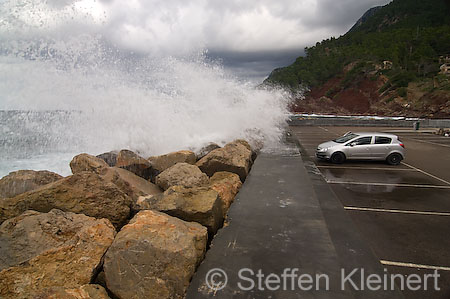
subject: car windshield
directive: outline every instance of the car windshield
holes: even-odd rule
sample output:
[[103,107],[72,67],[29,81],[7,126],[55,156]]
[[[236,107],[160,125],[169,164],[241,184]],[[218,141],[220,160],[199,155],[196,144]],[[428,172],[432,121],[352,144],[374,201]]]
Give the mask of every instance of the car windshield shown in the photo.
[[344,143],[354,138],[359,136],[359,135],[352,133],[348,133],[350,134],[347,134],[338,138],[333,140],[334,142],[339,143]]

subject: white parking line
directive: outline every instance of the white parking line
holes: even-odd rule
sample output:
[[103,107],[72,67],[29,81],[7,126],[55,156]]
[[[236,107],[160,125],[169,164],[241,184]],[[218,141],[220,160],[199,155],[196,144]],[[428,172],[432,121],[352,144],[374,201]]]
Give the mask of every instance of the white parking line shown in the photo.
[[353,167],[335,166],[319,165],[316,167],[321,168],[340,169],[348,169],[367,170],[383,170],[402,171],[416,171],[415,169],[407,168],[400,168],[388,167],[384,168],[368,167],[359,167],[361,166]]
[[445,147],[449,147],[450,149],[450,145],[441,144],[439,143],[426,141],[418,139],[405,137],[405,139],[408,139],[424,143],[428,143],[429,144],[441,146]]
[[405,214],[429,215],[436,216],[450,216],[450,213],[444,212],[439,212],[419,211],[406,210],[388,209],[368,208],[357,207],[349,206],[345,206],[344,209],[349,210],[359,211],[378,212],[396,213]]
[[384,186],[405,187],[427,188],[448,189],[450,189],[450,186],[429,185],[425,185],[407,184],[401,184],[381,183],[377,183],[367,182],[369,183],[360,182],[342,181],[326,180],[327,183],[334,184],[344,184],[359,185],[363,185]]
[[319,126],[318,128],[319,128],[334,135],[335,135],[337,134],[323,127]]
[[420,136],[421,140],[430,141],[450,141],[450,138],[448,137],[426,137]]
[[384,265],[402,267],[413,268],[422,269],[437,270],[446,271],[450,271],[450,267],[442,266],[438,266],[426,265],[410,263],[401,262],[397,262],[384,260],[380,260],[380,263]]
[[408,164],[404,162],[402,162],[400,163],[415,170],[431,177],[440,181],[449,185],[450,185],[450,182],[447,181],[436,176],[429,173],[418,168]]

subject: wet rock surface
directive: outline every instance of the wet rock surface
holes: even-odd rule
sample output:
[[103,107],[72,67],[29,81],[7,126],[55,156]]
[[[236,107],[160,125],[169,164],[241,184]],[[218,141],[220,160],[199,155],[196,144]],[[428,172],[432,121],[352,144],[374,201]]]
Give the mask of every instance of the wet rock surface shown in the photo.
[[113,167],[107,170],[102,176],[105,181],[110,182],[114,184],[123,192],[129,196],[133,199],[133,204],[141,196],[155,195],[163,192],[158,186],[154,184],[149,181],[142,178],[127,170],[121,168]]
[[115,166],[121,168],[125,169],[147,180],[154,178],[157,175],[149,161],[145,159],[137,154],[129,150],[121,150],[118,154],[117,158],[117,162]]
[[200,149],[196,152],[197,160],[199,160],[208,154],[212,151],[221,147],[217,144],[215,143],[210,143]]
[[218,193],[222,203],[222,208],[224,219],[235,197],[242,185],[242,183],[238,175],[233,173],[227,172],[217,172],[211,177],[210,182],[210,187]]
[[245,143],[241,140],[237,140],[227,144],[222,148],[216,149],[212,151],[196,163],[197,166],[210,177],[216,172],[223,171],[232,172],[238,174],[242,182],[244,181],[250,169],[252,161],[252,153],[250,145],[246,141]]
[[96,156],[96,157],[101,159],[105,161],[110,167],[114,167],[116,165],[117,161],[118,152],[114,151],[110,151]]

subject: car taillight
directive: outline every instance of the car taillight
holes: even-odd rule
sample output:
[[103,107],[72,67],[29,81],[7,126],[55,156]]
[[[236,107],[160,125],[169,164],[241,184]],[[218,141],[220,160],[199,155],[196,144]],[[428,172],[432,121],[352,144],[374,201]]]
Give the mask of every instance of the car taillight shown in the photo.
[[405,148],[404,144],[402,143],[399,144],[399,145],[404,148]]

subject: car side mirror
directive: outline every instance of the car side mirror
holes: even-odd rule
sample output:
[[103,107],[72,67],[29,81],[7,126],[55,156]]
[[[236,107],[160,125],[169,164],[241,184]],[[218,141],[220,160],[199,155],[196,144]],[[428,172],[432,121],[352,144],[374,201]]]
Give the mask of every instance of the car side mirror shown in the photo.
[[358,144],[356,142],[352,142],[351,144],[350,142],[350,146],[353,147]]

